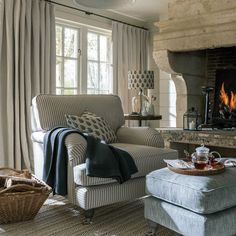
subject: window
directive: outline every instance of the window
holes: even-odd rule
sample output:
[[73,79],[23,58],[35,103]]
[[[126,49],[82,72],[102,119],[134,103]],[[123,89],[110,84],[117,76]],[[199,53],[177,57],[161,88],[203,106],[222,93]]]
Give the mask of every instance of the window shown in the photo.
[[94,29],[82,26],[77,26],[65,24],[60,22],[61,23],[56,24],[56,54],[57,58],[56,65],[56,94],[77,94],[81,92],[91,94],[104,94],[113,93],[112,63],[111,64],[112,56],[111,37],[111,33],[106,31]]
[[79,73],[80,69],[79,54],[79,29],[74,28],[61,25],[56,25],[56,94],[77,94],[79,90]]
[[89,31],[87,35],[88,37],[88,59],[87,66],[88,70],[87,93],[92,94],[105,94],[112,93],[112,80],[111,49],[111,37],[101,34]]

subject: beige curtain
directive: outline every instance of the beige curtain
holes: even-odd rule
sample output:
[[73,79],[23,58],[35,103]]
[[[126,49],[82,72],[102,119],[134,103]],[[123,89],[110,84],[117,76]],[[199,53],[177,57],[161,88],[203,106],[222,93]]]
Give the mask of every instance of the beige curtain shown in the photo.
[[55,91],[55,23],[54,10],[52,5],[39,0],[0,0],[0,166],[6,166],[20,169],[24,167],[30,168],[31,151],[30,109],[32,97],[39,93],[50,93]]
[[145,30],[120,23],[116,22],[112,22],[112,27],[113,53],[113,69],[114,89],[115,93],[119,95],[121,99],[123,107],[125,113],[131,112],[131,99],[134,94],[139,93],[136,91],[128,90],[128,70],[147,70],[148,52],[149,36],[149,32]]

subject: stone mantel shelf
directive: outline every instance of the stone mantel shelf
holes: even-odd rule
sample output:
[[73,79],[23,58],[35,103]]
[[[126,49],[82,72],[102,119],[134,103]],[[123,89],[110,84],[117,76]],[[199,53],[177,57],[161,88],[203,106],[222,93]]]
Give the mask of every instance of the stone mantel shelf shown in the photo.
[[[154,25],[158,27],[159,28],[161,33],[174,32],[184,30],[191,30],[199,28],[208,27],[216,27],[215,31],[219,26],[219,25],[223,25],[227,24],[235,26],[236,8],[232,8],[234,9],[231,9],[219,12],[213,13],[209,16],[209,13],[204,15],[198,16],[184,17],[180,19],[171,19],[154,23]],[[185,23],[188,22],[188,24]]]
[[195,144],[199,145],[204,144],[209,146],[213,146],[227,148],[236,148],[236,130],[234,131],[213,130],[209,131],[192,131],[177,129],[158,129],[165,141],[165,143],[180,143]]
[[236,29],[236,1],[232,0],[173,0],[168,9],[169,15],[169,19],[160,21],[155,23],[155,26],[158,27],[159,31],[154,37],[154,51],[167,50],[177,52],[199,50],[211,48],[226,47],[234,46],[236,43],[235,39]]

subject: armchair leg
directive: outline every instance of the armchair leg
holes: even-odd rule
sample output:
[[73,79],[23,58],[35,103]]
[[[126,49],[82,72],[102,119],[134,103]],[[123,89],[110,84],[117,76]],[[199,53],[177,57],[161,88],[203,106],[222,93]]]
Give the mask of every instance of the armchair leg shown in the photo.
[[149,228],[148,232],[144,235],[148,236],[155,236],[157,232],[158,224],[150,220],[147,220]]
[[85,218],[83,221],[83,224],[87,225],[92,223],[92,219],[94,215],[95,210],[93,209],[88,209],[90,210],[85,210],[84,214]]

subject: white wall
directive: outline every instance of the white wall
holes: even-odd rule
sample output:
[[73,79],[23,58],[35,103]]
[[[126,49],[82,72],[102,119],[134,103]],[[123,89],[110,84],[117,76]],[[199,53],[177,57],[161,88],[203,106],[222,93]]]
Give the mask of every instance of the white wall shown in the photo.
[[167,72],[160,71],[159,74],[160,74],[159,83],[159,109],[161,116],[162,114],[162,119],[160,122],[160,127],[176,127],[176,90],[174,82],[171,78],[170,74],[166,73]]
[[[158,115],[160,114],[159,103],[159,70],[154,60],[152,55],[153,51],[153,37],[158,31],[158,29],[154,26],[154,22],[158,20],[154,20],[154,21],[146,23],[145,27],[149,29],[150,33],[149,55],[148,65],[148,69],[154,71],[154,89],[148,90],[148,94],[149,98],[153,95],[154,96],[157,98],[156,101],[153,102],[154,106],[154,111],[156,115]],[[146,124],[147,125],[154,128],[159,127],[160,127],[160,122],[159,120],[155,121],[147,121]]]

